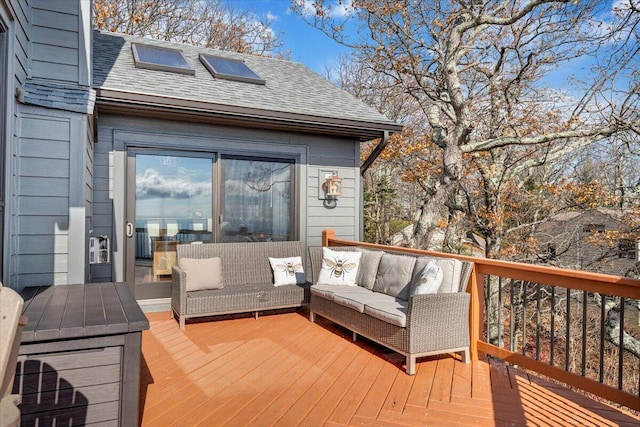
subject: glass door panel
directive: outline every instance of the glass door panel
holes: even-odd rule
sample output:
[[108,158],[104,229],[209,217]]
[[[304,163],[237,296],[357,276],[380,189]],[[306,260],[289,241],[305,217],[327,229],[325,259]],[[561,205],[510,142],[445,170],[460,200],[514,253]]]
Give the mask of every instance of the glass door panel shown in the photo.
[[223,175],[222,220],[221,225],[223,242],[269,241],[274,240],[292,240],[293,236],[292,221],[292,192],[293,162],[267,160],[256,160],[228,157],[223,159]]
[[162,298],[170,296],[171,269],[176,263],[176,245],[180,243],[201,243],[213,241],[213,158],[186,157],[174,155],[146,154],[136,153],[135,158],[135,205],[133,242],[135,255],[135,294],[137,299]]

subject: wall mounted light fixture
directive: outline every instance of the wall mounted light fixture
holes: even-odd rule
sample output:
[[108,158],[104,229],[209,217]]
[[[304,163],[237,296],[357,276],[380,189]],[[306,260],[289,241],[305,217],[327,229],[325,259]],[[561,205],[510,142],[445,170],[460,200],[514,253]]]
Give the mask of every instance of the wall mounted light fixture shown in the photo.
[[326,174],[325,179],[321,186],[322,190],[324,194],[324,206],[328,208],[332,208],[336,207],[338,198],[342,195],[342,184],[343,178],[338,176],[337,172],[333,172],[330,174]]

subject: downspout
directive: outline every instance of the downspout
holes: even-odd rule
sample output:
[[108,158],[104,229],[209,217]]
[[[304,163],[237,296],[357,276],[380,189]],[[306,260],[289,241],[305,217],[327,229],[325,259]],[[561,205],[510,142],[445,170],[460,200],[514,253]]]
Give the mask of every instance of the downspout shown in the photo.
[[389,131],[384,131],[381,140],[378,144],[364,161],[360,167],[360,173],[362,177],[368,169],[369,169],[385,148],[388,142],[389,136]]
[[[365,173],[372,165],[382,152],[388,143],[389,135],[389,131],[383,131],[381,140],[378,144],[372,151],[368,157],[364,161],[360,167],[360,172],[362,178]],[[360,218],[364,219],[364,185],[364,180],[360,180]],[[364,241],[364,220],[360,221],[360,241]]]

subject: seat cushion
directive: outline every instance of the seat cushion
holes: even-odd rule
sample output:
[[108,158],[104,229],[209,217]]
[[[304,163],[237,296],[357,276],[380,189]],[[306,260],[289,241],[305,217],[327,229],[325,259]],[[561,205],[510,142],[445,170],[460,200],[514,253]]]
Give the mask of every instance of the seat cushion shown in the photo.
[[364,288],[358,286],[340,285],[329,285],[317,284],[310,287],[311,293],[315,295],[329,300],[333,300],[334,295],[339,292],[342,293],[356,293],[367,294],[372,292]]
[[408,302],[397,298],[392,301],[373,301],[367,302],[364,308],[364,313],[378,319],[400,327],[406,327]]
[[396,298],[385,294],[368,291],[371,292],[367,294],[357,293],[335,293],[333,300],[336,304],[351,308],[361,313],[364,312],[366,304],[377,302],[393,302]]
[[376,280],[373,289],[376,292],[381,292],[404,300],[408,300],[412,281],[412,276],[416,259],[414,256],[392,254],[384,253],[381,259]]

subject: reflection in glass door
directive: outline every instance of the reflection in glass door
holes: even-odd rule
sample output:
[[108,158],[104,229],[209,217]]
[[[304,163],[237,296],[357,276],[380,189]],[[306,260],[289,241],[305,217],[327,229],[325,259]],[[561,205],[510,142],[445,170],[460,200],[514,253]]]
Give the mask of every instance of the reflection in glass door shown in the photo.
[[292,187],[294,163],[290,161],[271,159],[255,159],[226,156],[222,160],[223,177],[222,196],[222,218],[221,229],[223,242],[281,241],[293,239],[294,230],[292,226]]
[[135,276],[135,295],[137,299],[163,298],[170,297],[171,269],[176,263],[176,245],[180,243],[201,243],[213,241],[212,209],[213,205],[213,159],[159,154],[143,154],[139,152],[132,154],[135,172],[135,202],[129,198],[129,204],[134,206],[133,212],[129,208],[127,272],[128,282]]

